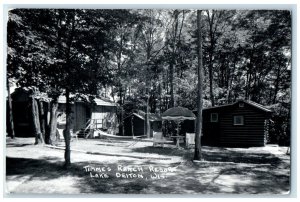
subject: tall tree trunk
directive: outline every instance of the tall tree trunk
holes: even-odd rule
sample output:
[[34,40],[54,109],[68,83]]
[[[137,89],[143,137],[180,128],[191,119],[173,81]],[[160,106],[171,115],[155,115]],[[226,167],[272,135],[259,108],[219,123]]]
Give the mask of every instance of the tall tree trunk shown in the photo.
[[201,160],[202,158],[201,145],[201,140],[202,120],[202,106],[203,102],[202,100],[203,94],[202,96],[203,81],[203,77],[202,50],[202,39],[201,20],[201,10],[197,10],[197,16],[198,40],[198,51],[197,49],[198,55],[198,66],[197,71],[198,77],[197,96],[197,113],[196,126],[195,145],[194,160]]
[[9,136],[13,139],[15,138],[14,125],[13,117],[12,106],[12,101],[10,91],[9,81],[7,77],[7,84],[8,100],[8,115],[9,117],[8,122],[9,120],[8,125],[8,132]]
[[40,143],[44,144],[44,139],[41,131],[40,124],[39,112],[37,100],[32,95],[32,111],[33,125],[33,129],[35,137],[35,144],[40,144]]
[[170,108],[174,107],[175,103],[174,94],[174,69],[176,53],[176,42],[178,26],[178,20],[179,12],[180,11],[176,10],[174,12],[174,19],[175,23],[174,32],[174,37],[172,43],[172,52],[170,64],[169,69],[170,67],[170,79],[169,77],[170,85],[170,104],[169,106]]
[[41,132],[43,136],[44,141],[45,139],[46,134],[47,122],[47,116],[44,115],[47,115],[46,107],[44,103],[46,102],[42,101],[38,101],[37,104],[38,104],[40,123]]
[[149,114],[150,112],[149,107],[150,109],[149,105],[149,101],[150,97],[149,92],[147,96],[146,106],[145,121],[145,133],[148,139],[149,137],[150,139],[150,125]]
[[[149,137],[150,139],[150,124],[149,115],[150,111],[149,107],[150,101],[149,103],[150,97],[150,90],[149,90],[151,86],[151,78],[147,77],[146,78],[146,94],[147,98],[146,103],[145,123],[145,132],[144,132],[148,139]],[[147,72],[150,72],[150,61],[151,47],[149,44],[147,47],[147,62],[146,64]]]
[[213,28],[215,13],[215,11],[211,11],[213,12],[211,16],[210,15],[209,11],[207,11],[207,12],[209,27],[210,44],[209,51],[209,68],[208,66],[209,74],[209,90],[210,98],[212,106],[215,106],[213,91],[213,58],[215,42],[214,32]]
[[57,129],[57,113],[58,105],[57,101],[51,101],[50,110],[50,118],[49,129],[50,127],[49,132],[49,141],[48,143],[52,145],[57,141],[56,135]]
[[212,70],[213,66],[212,64],[212,60],[211,59],[209,66],[209,86],[210,98],[212,106],[215,106],[213,91],[213,74]]
[[133,122],[134,117],[132,114],[131,119],[131,131],[133,138],[134,136],[134,120]]
[[75,36],[75,25],[76,19],[75,21],[76,15],[76,10],[72,11],[74,12],[72,18],[72,27],[71,32],[68,38],[67,45],[68,48],[66,54],[66,61],[65,65],[66,71],[68,75],[67,80],[66,92],[65,98],[66,96],[66,124],[65,129],[63,132],[64,137],[65,141],[65,153],[64,158],[65,156],[65,162],[64,167],[67,169],[71,164],[71,160],[70,141],[71,135],[70,137],[71,121],[72,117],[71,112],[70,93],[70,86],[74,85],[75,81],[72,77],[71,69],[70,54],[74,36]]
[[230,95],[231,93],[233,80],[234,74],[236,67],[236,57],[234,61],[232,75],[230,73],[230,69],[227,71],[229,71],[228,82],[228,88],[226,97],[227,103],[230,103]]
[[71,159],[70,154],[71,156],[70,145],[70,137],[71,121],[72,117],[71,112],[70,93],[69,89],[66,89],[66,125],[65,129],[63,133],[65,141],[65,168],[66,168],[70,167],[71,163]]
[[124,33],[120,33],[120,41],[119,48],[117,56],[117,64],[119,77],[118,86],[119,84],[119,89],[120,107],[121,108],[120,115],[120,119],[119,131],[119,135],[122,136],[124,135],[124,126],[123,122],[124,116],[124,111],[123,107],[124,103],[123,94],[123,86],[121,81],[122,69],[121,71],[122,60],[121,62],[123,47],[123,39]]
[[276,102],[277,94],[279,90],[279,86],[280,76],[280,67],[278,67],[276,74],[275,86],[274,91],[274,96],[272,100],[272,103],[275,104]]
[[[124,115],[124,109],[123,107],[124,103],[124,99],[122,90],[122,86],[121,86],[119,88],[120,105],[120,114],[119,118],[120,116],[119,121],[119,134],[120,136],[124,136],[124,121],[123,123]],[[120,84],[121,85],[121,82]]]
[[173,82],[174,78],[174,68],[173,61],[172,61],[169,68],[170,68],[169,80],[170,82],[170,99],[169,108],[175,107],[174,106],[174,80]]

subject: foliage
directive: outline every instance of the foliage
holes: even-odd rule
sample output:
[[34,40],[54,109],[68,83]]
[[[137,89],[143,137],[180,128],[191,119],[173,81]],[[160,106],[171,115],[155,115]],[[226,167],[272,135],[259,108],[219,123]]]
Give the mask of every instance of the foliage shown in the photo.
[[[53,97],[63,93],[68,89],[73,93],[108,96],[120,104],[120,122],[133,110],[147,110],[148,105],[150,112],[161,113],[173,105],[187,107],[193,111],[196,107],[196,67],[197,63],[196,38],[196,10],[125,10],[61,9],[16,9],[9,12],[8,31],[8,44],[7,71],[8,79],[16,81],[18,86],[35,86],[41,91],[46,92]],[[289,138],[291,69],[291,13],[286,10],[208,10],[202,12],[203,66],[204,74],[203,93],[203,103],[204,107],[235,102],[238,99],[248,99],[264,105],[272,105],[275,112],[273,118],[274,123],[270,132],[271,142],[278,142],[279,137]],[[121,115],[125,109],[125,116]]]

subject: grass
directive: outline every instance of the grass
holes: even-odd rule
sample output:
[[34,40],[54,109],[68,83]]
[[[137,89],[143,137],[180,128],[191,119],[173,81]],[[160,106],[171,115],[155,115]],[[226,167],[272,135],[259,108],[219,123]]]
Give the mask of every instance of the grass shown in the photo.
[[[6,192],[13,194],[26,193],[37,194],[41,193],[46,194],[143,194],[272,194],[280,194],[287,193],[290,188],[290,156],[285,154],[286,148],[276,147],[254,148],[231,148],[203,147],[203,162],[192,162],[193,149],[176,150],[174,145],[167,145],[163,148],[159,147],[153,147],[151,142],[136,142],[132,140],[108,140],[101,139],[72,141],[71,148],[77,150],[83,150],[95,154],[90,154],[73,151],[71,155],[72,167],[67,170],[63,169],[63,150],[53,149],[34,144],[33,138],[18,138],[14,140],[7,139],[6,162]],[[87,166],[98,170],[87,171]],[[64,146],[63,141],[57,146]]]

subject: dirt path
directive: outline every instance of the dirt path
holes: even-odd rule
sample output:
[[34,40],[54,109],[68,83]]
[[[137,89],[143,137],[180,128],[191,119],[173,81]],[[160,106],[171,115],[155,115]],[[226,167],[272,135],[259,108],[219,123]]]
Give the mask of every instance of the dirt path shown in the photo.
[[[289,191],[290,157],[283,152],[285,148],[253,148],[243,149],[208,147],[203,147],[203,153],[204,161],[196,163],[190,161],[194,150],[175,150],[172,144],[164,148],[153,148],[151,142],[139,142],[134,144],[130,141],[98,140],[81,140],[72,143],[72,148],[100,153],[96,155],[72,151],[71,158],[73,165],[69,171],[62,168],[63,160],[63,151],[34,145],[32,139],[20,138],[14,141],[8,141],[6,153],[7,159],[6,185],[8,193],[36,193],[77,194],[81,193],[112,194],[129,193],[136,194],[214,194],[284,194]],[[104,155],[104,153],[112,153],[116,155]],[[135,155],[144,158],[135,158]],[[152,158],[163,158],[160,160]]]

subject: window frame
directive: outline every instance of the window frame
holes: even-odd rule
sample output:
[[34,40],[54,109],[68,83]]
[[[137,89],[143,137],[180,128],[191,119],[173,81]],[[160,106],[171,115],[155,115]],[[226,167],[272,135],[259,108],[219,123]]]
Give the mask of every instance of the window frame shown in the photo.
[[[233,118],[233,125],[238,126],[240,126],[245,125],[244,116],[242,115],[234,115]],[[236,123],[237,117],[241,117],[240,121],[241,119],[241,123]]]
[[244,106],[244,102],[240,102],[239,105],[240,108],[243,108]]
[[[219,122],[219,118],[218,113],[210,113],[210,122],[213,123],[218,123]],[[216,120],[213,120],[213,115],[216,115]]]

